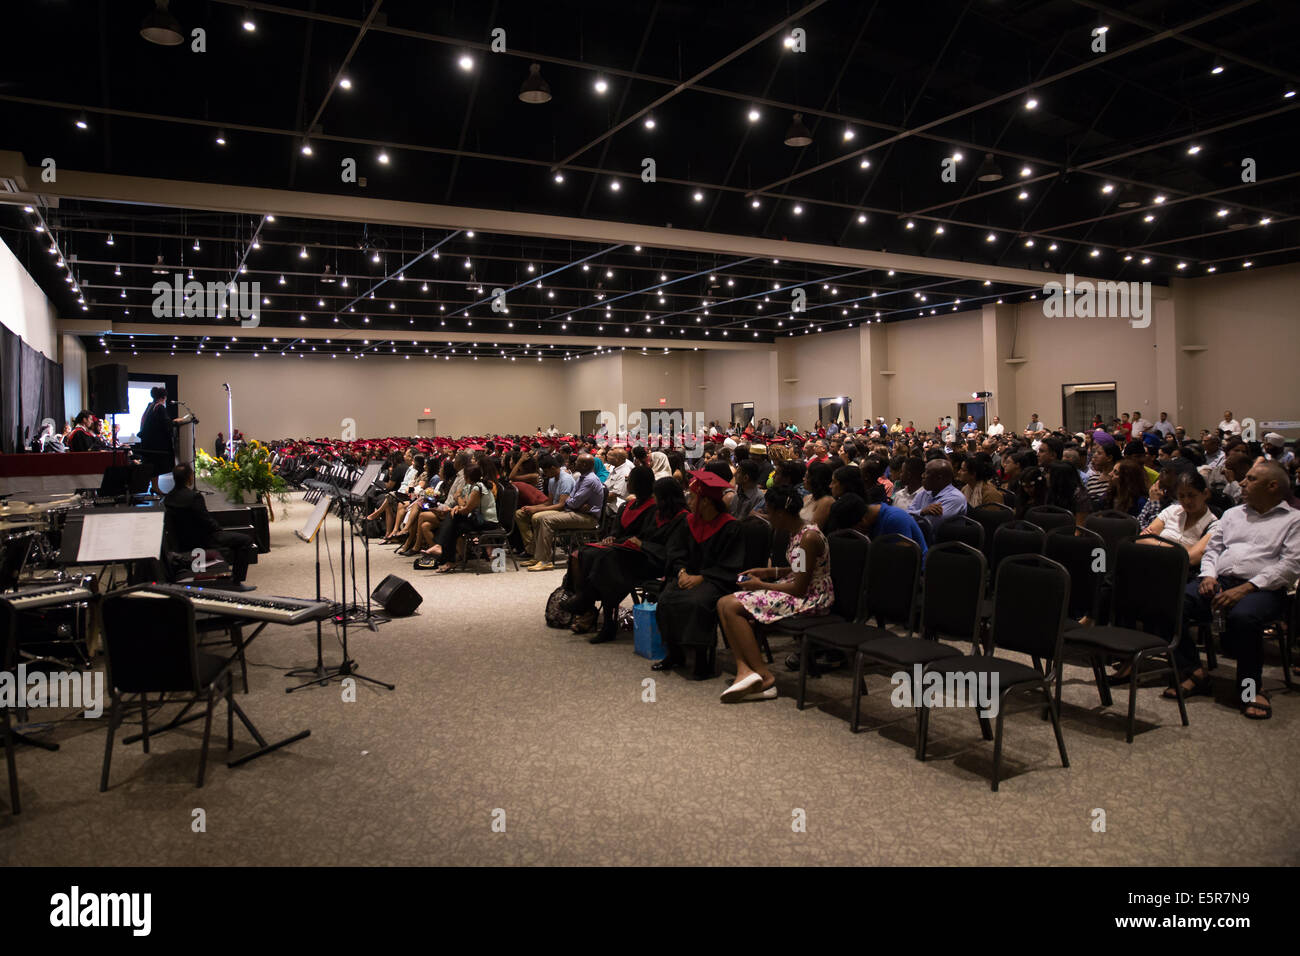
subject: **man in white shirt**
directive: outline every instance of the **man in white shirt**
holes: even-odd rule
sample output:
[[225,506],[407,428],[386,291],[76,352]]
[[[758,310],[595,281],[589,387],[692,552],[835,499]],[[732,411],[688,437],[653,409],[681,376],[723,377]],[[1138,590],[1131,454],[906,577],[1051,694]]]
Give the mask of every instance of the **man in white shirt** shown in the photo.
[[1233,418],[1231,410],[1225,410],[1223,419],[1218,426],[1218,430],[1226,435],[1240,435],[1243,427]]
[[1159,421],[1152,426],[1153,429],[1160,432],[1163,438],[1167,440],[1173,437],[1175,429],[1172,423],[1168,421],[1167,412],[1161,412]]
[[610,507],[616,509],[627,495],[627,478],[633,466],[628,458],[626,448],[617,446],[610,450],[607,456],[607,464],[609,468],[609,474],[606,483],[606,487],[610,494]]
[[986,433],[988,437],[995,437],[1003,435],[1005,428],[1000,422],[1000,418],[998,416],[994,416],[991,424]]
[[1150,422],[1144,419],[1140,410],[1133,412],[1132,439],[1140,439],[1145,431],[1149,430],[1152,426]]
[[1236,655],[1239,696],[1244,716],[1258,721],[1271,717],[1271,703],[1259,690],[1262,677],[1263,628],[1286,615],[1286,593],[1300,575],[1300,513],[1286,503],[1290,483],[1284,469],[1274,462],[1260,461],[1253,465],[1242,481],[1244,504],[1228,509],[1214,526],[1200,568],[1200,578],[1187,586],[1184,598],[1184,632],[1176,651],[1185,694],[1212,694],[1211,681],[1200,664],[1199,652],[1188,628],[1222,613],[1224,621],[1222,637],[1224,649]]

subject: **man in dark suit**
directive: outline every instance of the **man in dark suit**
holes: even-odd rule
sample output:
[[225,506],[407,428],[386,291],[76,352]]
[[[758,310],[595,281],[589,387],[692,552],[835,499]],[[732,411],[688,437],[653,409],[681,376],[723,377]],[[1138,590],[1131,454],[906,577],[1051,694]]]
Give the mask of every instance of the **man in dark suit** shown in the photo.
[[174,489],[164,497],[166,513],[175,547],[187,552],[197,548],[218,548],[232,552],[233,586],[227,586],[228,590],[251,591],[256,587],[244,584],[248,565],[256,547],[253,539],[247,535],[222,529],[207,510],[203,494],[194,489],[194,472],[191,464],[183,463],[172,470]]

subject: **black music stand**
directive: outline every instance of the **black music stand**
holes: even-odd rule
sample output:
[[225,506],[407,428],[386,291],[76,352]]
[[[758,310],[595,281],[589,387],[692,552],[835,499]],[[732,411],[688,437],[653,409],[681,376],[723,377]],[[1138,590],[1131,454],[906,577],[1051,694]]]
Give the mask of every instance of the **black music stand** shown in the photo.
[[[302,530],[295,530],[295,534],[302,540],[315,542],[315,566],[316,600],[323,601],[321,587],[320,535],[328,507],[328,500],[322,500],[304,527],[310,529],[308,534],[304,534]],[[317,660],[314,667],[292,669],[286,672],[290,677],[315,677],[314,683],[318,683],[329,676],[330,669],[326,668],[323,662],[323,645],[322,620],[316,619],[316,640]],[[299,688],[288,688],[287,693]]]
[[363,531],[362,535],[365,560],[365,582],[366,604],[363,612],[356,596],[355,571],[355,530],[357,520],[364,515],[364,495],[374,483],[382,469],[383,462],[370,462],[349,492],[340,492],[339,509],[346,507],[350,513],[349,530],[350,546],[353,552],[352,604],[349,608],[345,601],[345,609],[354,621],[363,622],[373,631],[377,631],[377,625],[388,622],[392,619],[384,612],[372,609],[371,600],[370,551],[370,538]]
[[[348,640],[349,611],[345,600],[335,620],[341,627],[342,661],[339,665],[330,667],[320,666],[325,673],[306,682],[286,689],[286,694],[310,686],[323,686],[336,679],[341,680],[349,677],[366,681],[391,690],[395,690],[395,685],[359,673],[356,669],[356,662],[350,658]],[[337,503],[340,520],[340,589],[346,588],[348,577],[348,545],[350,523],[348,519],[349,506],[345,502],[346,493],[328,483],[312,481],[307,484],[332,498]],[[352,577],[355,582],[355,566],[352,567]]]

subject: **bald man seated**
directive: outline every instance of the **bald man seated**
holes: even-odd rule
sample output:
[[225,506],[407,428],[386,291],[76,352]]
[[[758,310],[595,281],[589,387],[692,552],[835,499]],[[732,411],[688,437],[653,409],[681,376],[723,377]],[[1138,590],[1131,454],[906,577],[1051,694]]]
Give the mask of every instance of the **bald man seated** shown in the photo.
[[935,458],[925,465],[921,490],[915,495],[907,509],[914,519],[929,515],[935,524],[954,516],[965,514],[967,506],[965,496],[953,485],[954,473],[950,462],[945,459]]
[[[1244,716],[1255,721],[1271,718],[1271,704],[1261,690],[1264,627],[1286,615],[1286,591],[1300,578],[1300,512],[1287,503],[1289,483],[1286,471],[1275,462],[1259,459],[1241,481],[1243,503],[1227,510],[1214,526],[1200,566],[1198,579],[1188,584],[1184,597],[1184,632],[1176,650],[1185,695],[1212,694],[1211,680],[1200,662],[1199,652],[1189,627],[1209,621],[1215,612],[1223,613],[1224,626],[1221,638],[1224,650],[1237,658],[1237,699]],[[1175,696],[1172,686],[1164,695],[1172,700]]]

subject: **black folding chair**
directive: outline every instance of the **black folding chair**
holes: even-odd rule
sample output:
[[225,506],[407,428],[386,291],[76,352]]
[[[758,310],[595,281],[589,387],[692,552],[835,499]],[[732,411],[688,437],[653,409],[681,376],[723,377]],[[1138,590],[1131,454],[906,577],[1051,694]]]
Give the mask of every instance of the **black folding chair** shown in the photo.
[[1105,543],[1106,555],[1106,569],[1101,586],[1098,603],[1097,622],[1103,624],[1109,620],[1109,607],[1117,547],[1121,542],[1135,539],[1141,530],[1138,520],[1126,512],[1115,509],[1109,509],[1090,514],[1085,520],[1084,526],[1100,535]]
[[509,546],[509,537],[514,528],[514,517],[518,501],[518,491],[510,482],[503,482],[496,498],[496,508],[498,519],[498,526],[464,534],[466,563],[473,553],[479,552],[489,561],[492,550],[498,548],[503,549],[507,560],[513,563],[516,571],[518,570],[518,561]]
[[769,625],[760,625],[755,628],[755,635],[768,663],[774,662],[769,642],[769,636],[786,636],[798,638],[807,630],[830,623],[853,621],[858,615],[867,561],[869,541],[866,535],[852,529],[842,529],[827,536],[832,584],[835,598],[830,614],[824,615],[806,615],[787,618]]
[[[1123,662],[1129,665],[1129,704],[1126,742],[1133,742],[1138,679],[1166,674],[1172,676],[1183,726],[1189,725],[1186,707],[1174,650],[1182,636],[1182,617],[1188,570],[1188,554],[1181,545],[1153,535],[1143,535],[1135,540],[1122,542],[1118,546],[1112,605],[1112,625],[1069,629],[1065,634],[1065,651],[1083,654],[1092,660],[1103,707],[1112,703],[1104,672],[1106,662]],[[1060,701],[1060,676],[1058,672],[1055,700]]]
[[[182,695],[170,703],[186,701],[186,712],[199,701],[207,701],[197,781],[197,787],[203,787],[213,714],[217,699],[224,696],[227,706],[227,750],[233,749],[233,720],[236,709],[233,699],[230,662],[199,649],[192,604],[182,597],[129,592],[104,598],[102,610],[106,674],[111,700],[100,791],[107,791],[114,735],[127,710],[138,707],[141,713],[143,750],[149,753],[149,694],[159,694],[159,708],[170,694]],[[162,730],[179,725],[180,716]],[[125,698],[134,695],[136,700],[128,705]]]
[[[855,616],[850,620],[828,623],[819,621],[801,635],[799,692],[797,706],[803,710],[811,654],[819,647],[831,648],[846,652],[856,649],[865,639],[890,636],[885,626],[890,622],[905,625],[911,637],[921,563],[921,549],[915,542],[901,534],[889,534],[871,541],[867,551],[866,570]],[[870,620],[875,620],[875,627],[867,626]]]
[[[925,554],[920,629],[920,636],[901,636],[875,633],[857,647],[853,675],[854,682],[851,732],[857,733],[859,728],[861,696],[865,691],[862,672],[868,666],[892,668],[894,672],[911,670],[918,664],[924,666],[951,656],[962,656],[962,651],[940,642],[940,635],[971,643],[971,653],[978,653],[981,606],[985,584],[986,562],[981,551],[965,543],[954,541],[935,545]],[[918,732],[920,715],[918,703]]]
[[991,563],[993,559],[992,549],[994,537],[998,528],[1016,519],[1014,509],[1006,505],[997,503],[987,503],[967,510],[967,517],[981,524],[984,530],[983,541],[983,549],[986,560]]
[[[12,675],[16,673],[18,653],[17,612],[6,602],[0,602],[0,673]],[[19,815],[21,808],[15,754],[16,735],[11,722],[10,708],[0,701],[0,732],[2,732],[9,785],[11,809],[12,815]]]
[[[942,676],[945,687],[960,680],[965,686],[991,687],[994,676],[999,681],[995,733],[990,732],[987,716],[977,713],[984,738],[994,740],[992,791],[998,791],[1001,764],[1004,720],[1010,695],[1028,692],[1041,693],[1049,711],[1063,768],[1069,766],[1056,701],[1049,686],[1050,676],[1041,669],[996,655],[999,648],[1047,660],[1052,670],[1059,666],[1064,620],[1069,601],[1070,579],[1066,569],[1039,554],[1009,555],[999,566],[995,586],[995,608],[988,653],[948,658],[926,666],[924,673]],[[925,761],[930,710],[922,695],[917,758]]]
[[1076,525],[1074,513],[1062,507],[1051,505],[1040,505],[1028,508],[1024,516],[1024,520],[1038,526],[1045,532],[1050,532],[1060,527]]
[[984,540],[984,526],[975,519],[962,515],[957,515],[949,518],[940,523],[935,531],[934,540],[935,545],[952,542],[960,542],[982,551]]

